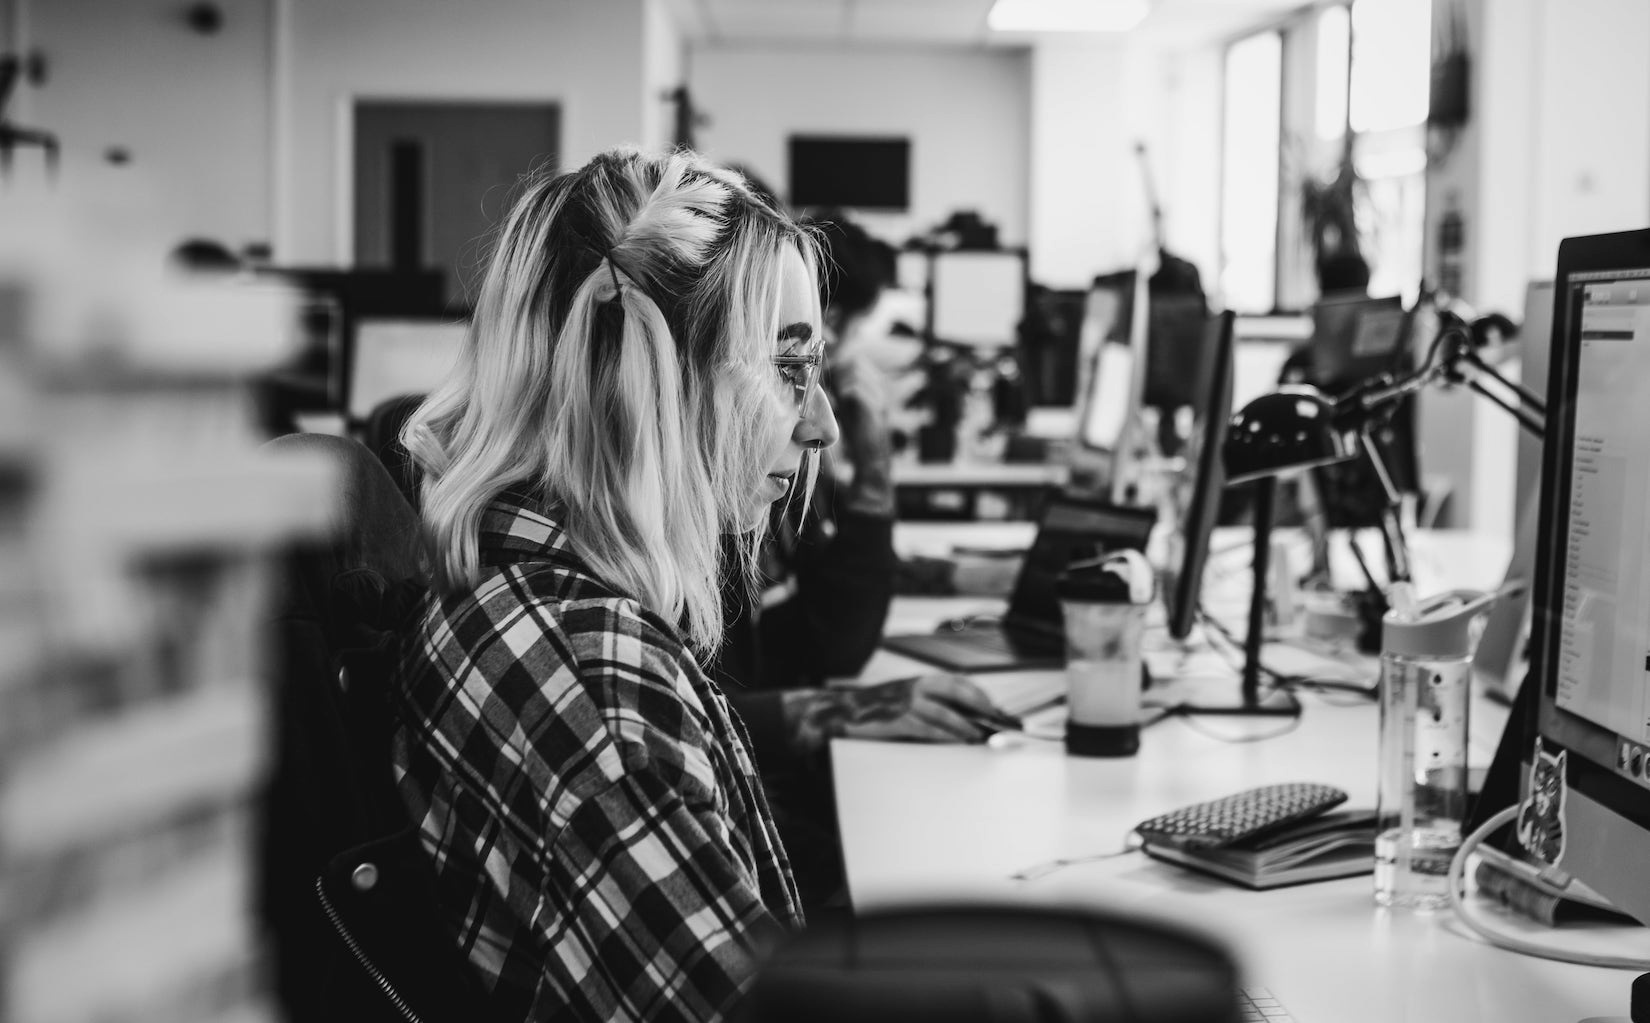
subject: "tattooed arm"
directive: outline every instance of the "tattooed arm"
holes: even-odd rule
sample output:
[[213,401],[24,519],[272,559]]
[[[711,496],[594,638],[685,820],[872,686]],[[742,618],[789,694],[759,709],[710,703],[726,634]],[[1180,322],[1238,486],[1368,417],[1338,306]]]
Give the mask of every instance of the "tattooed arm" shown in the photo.
[[784,694],[782,708],[786,728],[794,752],[805,754],[821,751],[832,737],[939,742],[979,742],[987,733],[958,711],[958,707],[989,713],[996,708],[978,687],[959,675],[937,674],[892,681],[860,688],[794,690]]

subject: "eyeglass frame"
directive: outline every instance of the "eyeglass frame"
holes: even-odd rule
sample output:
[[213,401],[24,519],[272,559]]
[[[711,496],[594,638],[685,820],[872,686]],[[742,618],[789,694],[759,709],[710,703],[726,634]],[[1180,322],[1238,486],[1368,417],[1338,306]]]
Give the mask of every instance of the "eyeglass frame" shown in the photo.
[[[780,368],[782,379],[794,389],[797,409],[799,416],[804,414],[808,395],[819,380],[823,370],[826,358],[824,338],[814,339],[810,346],[811,350],[807,355],[784,355],[771,357],[773,365]],[[784,368],[802,366],[807,368],[803,380],[800,384],[794,381],[788,373],[783,372]]]

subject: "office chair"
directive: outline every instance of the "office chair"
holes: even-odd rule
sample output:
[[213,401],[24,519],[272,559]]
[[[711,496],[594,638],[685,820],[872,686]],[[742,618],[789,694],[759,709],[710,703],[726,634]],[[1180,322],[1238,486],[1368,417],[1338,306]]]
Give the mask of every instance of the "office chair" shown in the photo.
[[318,454],[335,464],[339,485],[332,534],[326,542],[299,547],[287,556],[269,638],[272,723],[271,765],[259,816],[259,915],[269,931],[275,993],[286,1018],[321,1023],[375,1023],[417,1018],[433,1021],[486,1020],[485,997],[439,911],[434,871],[396,793],[390,769],[388,692],[397,655],[396,630],[421,597],[417,519],[376,457],[357,441],[319,434],[294,434],[267,442],[264,451]]
[[1166,923],[1104,910],[985,905],[912,907],[815,922],[783,947],[758,975],[741,1019],[745,1023],[821,1023],[844,1020],[871,1023],[920,1020],[953,1023],[1234,1023],[1238,1018],[1237,969],[1230,955],[1210,939]]
[[418,493],[421,476],[400,441],[400,433],[410,416],[424,400],[425,394],[404,394],[379,403],[369,413],[361,430],[361,443],[374,455],[387,471],[409,506],[416,512],[421,502]]

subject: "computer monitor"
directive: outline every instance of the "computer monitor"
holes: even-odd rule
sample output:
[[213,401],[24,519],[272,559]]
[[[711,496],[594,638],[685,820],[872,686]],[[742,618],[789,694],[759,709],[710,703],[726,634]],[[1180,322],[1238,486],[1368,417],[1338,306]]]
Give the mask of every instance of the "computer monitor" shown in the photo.
[[[1339,396],[1383,373],[1400,378],[1414,365],[1413,315],[1398,296],[1373,298],[1357,295],[1326,297],[1315,304],[1307,381],[1329,396]],[[1362,457],[1312,470],[1320,492],[1325,525],[1333,529],[1379,528],[1389,498],[1370,459]],[[1376,451],[1400,493],[1417,493],[1420,487],[1414,401],[1403,401],[1373,432]]]
[[344,410],[349,420],[362,423],[382,402],[405,395],[426,395],[450,375],[462,349],[467,327],[467,322],[441,319],[366,319],[357,322],[348,395]]
[[1017,249],[994,250],[954,250],[933,252],[930,263],[928,333],[931,340],[958,345],[987,348],[1012,348],[1026,310],[1027,274],[1025,251]]
[[[1171,418],[1175,409],[1196,404],[1207,391],[1207,375],[1212,355],[1206,350],[1208,310],[1202,294],[1160,294],[1148,296],[1147,359],[1142,404],[1163,410],[1166,418]],[[1178,453],[1165,448],[1165,455]]]
[[1088,291],[1080,289],[1053,289],[1033,286],[1030,293],[1024,327],[1019,336],[1020,369],[1027,404],[1032,407],[1061,407],[1070,409],[1075,405],[1082,332],[1089,302]]
[[1184,639],[1191,631],[1195,619],[1203,573],[1225,483],[1220,451],[1232,410],[1234,313],[1225,312],[1205,317],[1200,340],[1209,362],[1203,393],[1191,396],[1194,428],[1185,453],[1188,466],[1178,507],[1182,509],[1176,532],[1178,556],[1165,572],[1163,592],[1167,613],[1168,632],[1174,639]]
[[1528,735],[1521,809],[1514,828],[1527,854],[1574,877],[1640,921],[1650,925],[1650,887],[1644,883],[1644,864],[1650,863],[1650,538],[1642,526],[1650,517],[1650,405],[1641,397],[1650,373],[1650,230],[1565,239],[1559,248],[1548,400],[1533,608],[1531,685],[1539,685],[1533,734]]
[[1310,370],[1310,379],[1315,386],[1329,393],[1337,393],[1384,372],[1397,374],[1407,365],[1406,312],[1399,296],[1378,297],[1331,295],[1319,300],[1313,307]]
[[1140,397],[1143,385],[1144,323],[1143,283],[1141,275],[1133,270],[1098,276],[1090,289],[1080,334],[1077,391],[1077,428],[1072,453],[1073,484],[1085,492],[1117,501],[1124,472],[1123,458],[1127,432],[1140,407]]

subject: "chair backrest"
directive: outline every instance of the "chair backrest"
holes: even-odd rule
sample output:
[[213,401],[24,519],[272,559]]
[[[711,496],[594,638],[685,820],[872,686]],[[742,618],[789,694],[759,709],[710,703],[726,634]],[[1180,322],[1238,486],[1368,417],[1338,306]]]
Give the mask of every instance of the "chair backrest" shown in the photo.
[[1210,938],[1165,922],[1107,911],[1001,906],[911,907],[816,921],[785,945],[757,976],[743,1020],[747,1023],[818,1023],[841,1020],[878,1023],[919,1019],[963,1023],[1228,1023],[1237,1018],[1238,972],[1230,953]]
[[398,628],[421,599],[417,518],[378,459],[359,442],[329,435],[295,434],[270,440],[265,449],[318,451],[338,464],[340,484],[331,543],[297,550],[289,557],[269,639],[274,735],[272,761],[260,823],[259,890],[262,916],[269,930],[275,992],[288,1019],[325,1022],[384,1023],[409,1018],[402,1005],[424,1020],[485,1020],[485,997],[439,909],[434,870],[395,789],[390,763],[390,693],[399,650]]
[[424,399],[424,394],[405,394],[381,403],[371,411],[361,429],[361,441],[385,468],[409,505],[416,511],[420,507],[419,488],[421,476],[400,440],[400,434],[407,421]]

